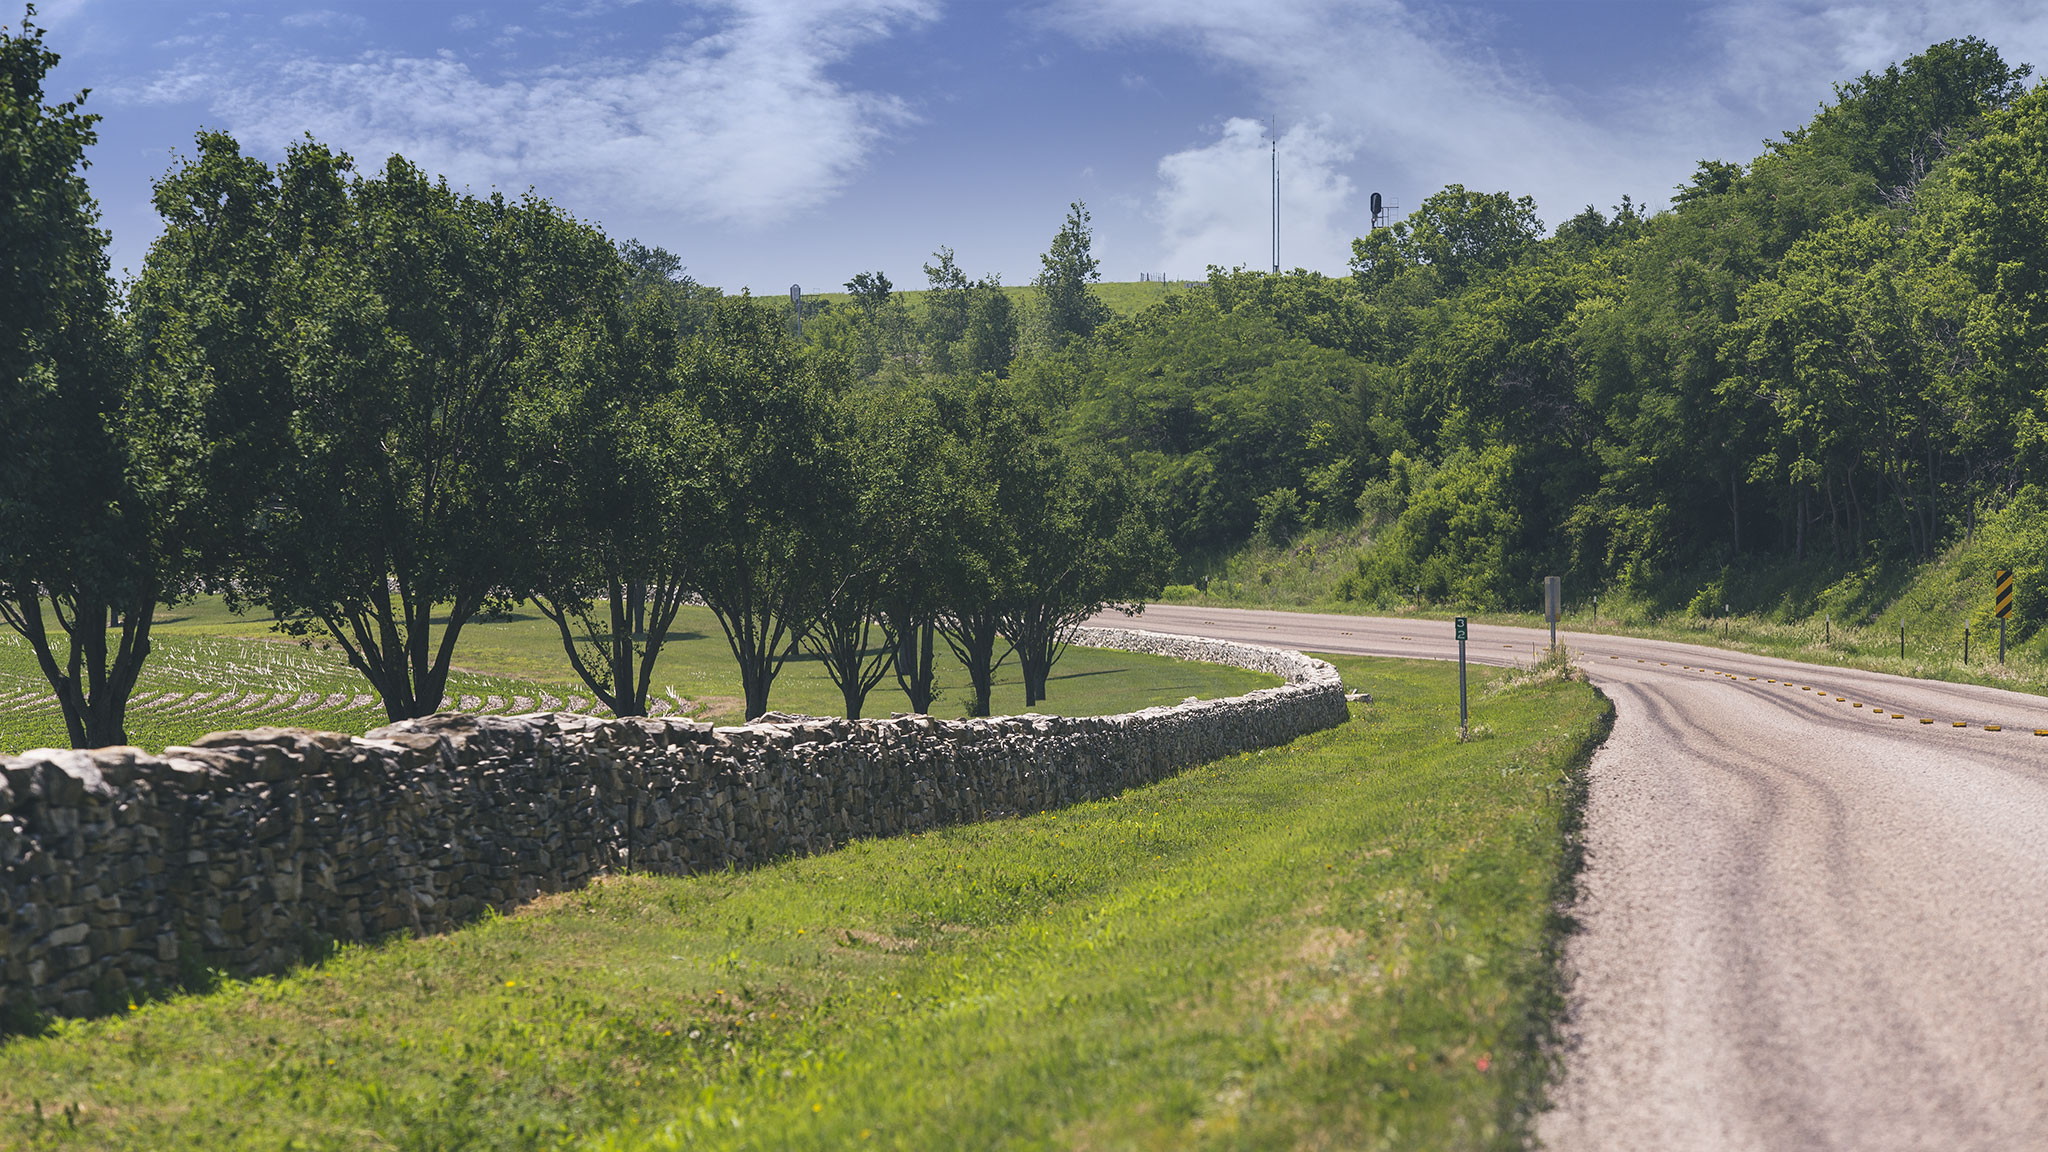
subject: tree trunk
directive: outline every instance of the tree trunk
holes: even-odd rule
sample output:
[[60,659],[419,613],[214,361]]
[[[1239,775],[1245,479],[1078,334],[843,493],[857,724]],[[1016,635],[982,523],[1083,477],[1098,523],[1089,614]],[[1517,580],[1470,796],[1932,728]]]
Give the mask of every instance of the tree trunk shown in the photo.
[[1855,482],[1855,471],[1852,467],[1845,475],[1850,511],[1851,532],[1855,548],[1855,558],[1859,563],[1864,557],[1864,511]]
[[934,685],[935,679],[934,657],[935,627],[930,620],[918,621],[899,618],[896,628],[899,649],[896,662],[896,677],[907,698],[912,712],[918,714],[928,714],[935,697]]
[[322,624],[343,650],[348,662],[366,677],[382,700],[388,718],[394,722],[432,715],[441,707],[458,635],[485,600],[482,590],[457,592],[438,641],[433,636],[431,596],[413,593],[402,581],[397,586],[399,601],[395,615],[389,582],[365,602],[343,607],[339,613],[321,613]]
[[866,699],[873,689],[895,665],[895,639],[886,626],[879,656],[872,643],[876,622],[864,607],[854,604],[836,608],[820,619],[804,637],[804,644],[823,661],[831,678],[841,691],[846,717],[853,720],[861,717]]
[[1061,649],[1061,633],[1070,618],[1052,604],[1039,602],[1015,608],[1004,616],[1004,633],[1018,656],[1027,709],[1046,700],[1050,670],[1057,660]]
[[1731,471],[1730,482],[1730,503],[1733,551],[1736,556],[1742,555],[1740,508],[1739,500],[1740,482],[1739,475]]
[[1798,496],[1796,507],[1795,544],[1795,561],[1803,562],[1804,556],[1808,493],[1803,487]]
[[[32,591],[16,600],[0,603],[0,618],[27,640],[64,716],[68,736],[74,748],[94,748],[128,744],[124,713],[151,647],[150,635],[155,605],[154,597],[117,609],[98,597],[74,600],[68,617],[61,599],[51,598],[48,606],[65,636],[67,649],[63,662],[58,661],[44,617],[44,597]],[[107,633],[117,619],[121,637],[110,654]]]
[[[554,622],[571,667],[602,704],[618,717],[646,716],[653,668],[666,639],[666,634],[686,594],[679,578],[671,577],[654,585],[634,584],[615,578],[609,582],[604,627],[588,613],[572,608],[574,591],[538,592],[533,600],[547,618]],[[631,589],[638,588],[641,596],[637,608],[632,601]],[[634,616],[637,611],[643,631],[635,626]],[[594,658],[586,659],[585,648],[594,650]]]
[[1001,636],[1000,617],[993,609],[953,615],[941,630],[949,646],[966,668],[974,695],[971,716],[985,717],[991,714],[994,675],[1008,652],[999,658],[994,651]]
[[1025,697],[1024,706],[1028,709],[1036,706],[1043,698],[1042,688],[1045,676],[1042,660],[1034,649],[1019,648],[1018,653],[1020,671]]
[[1832,471],[1825,474],[1825,483],[1823,491],[1827,504],[1829,519],[1830,553],[1832,559],[1838,562],[1841,558],[1837,506],[1834,493]]

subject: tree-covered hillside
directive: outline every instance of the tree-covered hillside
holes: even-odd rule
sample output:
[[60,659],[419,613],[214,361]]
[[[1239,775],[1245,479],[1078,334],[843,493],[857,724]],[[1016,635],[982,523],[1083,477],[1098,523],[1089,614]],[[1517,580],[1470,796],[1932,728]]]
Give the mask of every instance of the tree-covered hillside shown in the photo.
[[[1356,240],[1350,277],[1212,270],[1207,284],[1069,341],[1034,338],[1028,300],[1017,355],[993,366],[1076,442],[1108,445],[1135,461],[1161,506],[1188,579],[1258,536],[1279,542],[1304,529],[1359,523],[1368,539],[1341,594],[1372,603],[1420,596],[1481,606],[1525,605],[1545,572],[1681,604],[1728,573],[1797,567],[1817,587],[1852,574],[1911,568],[1976,531],[1985,517],[2034,508],[2048,409],[2048,92],[1982,42],[1965,38],[1840,85],[1835,100],[1746,163],[1705,159],[1669,209],[1649,215],[1627,198],[1607,213],[1589,207],[1546,232],[1530,199],[1450,185],[1404,220]],[[870,341],[869,378],[931,369],[932,343]]]

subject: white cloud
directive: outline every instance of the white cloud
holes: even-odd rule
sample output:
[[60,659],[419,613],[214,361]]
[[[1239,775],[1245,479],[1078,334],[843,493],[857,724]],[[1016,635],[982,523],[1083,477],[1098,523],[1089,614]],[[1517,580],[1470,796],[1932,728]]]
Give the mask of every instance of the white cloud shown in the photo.
[[[1241,72],[1288,117],[1321,116],[1313,136],[1323,144],[1325,165],[1340,165],[1356,155],[1355,174],[1394,200],[1410,204],[1446,183],[1535,195],[1554,217],[1580,207],[1579,190],[1595,172],[1609,185],[1632,154],[1553,95],[1505,69],[1488,53],[1472,50],[1462,34],[1389,0],[1121,0],[1115,3],[1066,0],[1053,10],[1056,21],[1085,39],[1102,44],[1128,39],[1158,39],[1180,44],[1229,70]],[[1359,204],[1317,204],[1329,228],[1353,236],[1366,226]],[[1341,270],[1348,248],[1325,242],[1325,270]],[[1352,187],[1331,183],[1326,195],[1348,197]],[[1638,191],[1624,183],[1611,192]]]
[[[1809,0],[1731,0],[1707,12],[1704,23],[1715,48],[1714,70],[1719,87],[1729,96],[1766,107],[1810,94],[1815,78],[1837,83],[1898,61],[1943,40],[1974,34],[1999,49],[2008,63],[2048,64],[2048,8],[2040,4],[1959,0],[1881,4],[1814,3]],[[1824,83],[1805,111],[1830,93]]]
[[[1189,275],[1208,265],[1268,267],[1271,259],[1271,144],[1264,123],[1235,117],[1225,123],[1213,143],[1168,155],[1159,162],[1160,187],[1155,205],[1166,266]],[[1352,181],[1337,168],[1350,159],[1350,147],[1325,135],[1326,124],[1297,125],[1281,132],[1278,155],[1281,177],[1281,259],[1283,267],[1341,268],[1347,260],[1349,241],[1355,230],[1344,216],[1353,194]]]
[[485,78],[463,56],[371,52],[347,61],[300,55],[250,65],[220,58],[169,68],[160,88],[188,98],[199,76],[209,85],[212,108],[246,144],[275,152],[308,132],[373,167],[394,151],[429,170],[473,186],[540,187],[546,194],[599,208],[763,227],[829,199],[860,169],[880,137],[915,117],[905,103],[889,94],[848,90],[829,75],[830,68],[863,44],[935,15],[935,0],[732,0],[717,7],[714,31],[668,44],[647,59],[558,66],[500,79]]
[[[1397,0],[1053,0],[1042,13],[1049,24],[1099,48],[1165,43],[1245,80],[1286,119],[1318,117],[1313,135],[1323,149],[1309,169],[1326,182],[1301,216],[1334,235],[1355,234],[1366,226],[1364,206],[1349,200],[1352,180],[1410,208],[1446,183],[1535,196],[1544,217],[1554,224],[1588,203],[1609,206],[1625,194],[1659,205],[1703,157],[1748,160],[1760,150],[1760,139],[1803,122],[1832,92],[1832,84],[1905,57],[1940,39],[1975,34],[2002,49],[2008,62],[2048,59],[2048,6],[1999,4],[1990,0],[1907,0],[1889,4],[1733,0],[1702,10],[1692,25],[1691,63],[1648,84],[1568,94],[1535,75],[1507,66],[1484,40],[1495,28],[1456,10]],[[1244,210],[1197,191],[1243,130],[1232,126],[1215,145],[1167,157],[1161,164],[1160,221],[1167,248],[1190,262],[1201,243],[1235,245],[1227,259],[1240,260],[1245,241],[1221,226],[1197,222]],[[1283,264],[1297,263],[1287,252],[1326,253],[1315,266],[1340,271],[1342,247],[1323,237],[1297,248],[1283,238]]]
[[359,31],[367,27],[367,21],[359,15],[347,14],[325,9],[316,9],[289,14],[281,18],[281,23],[288,27],[299,28],[340,29]]

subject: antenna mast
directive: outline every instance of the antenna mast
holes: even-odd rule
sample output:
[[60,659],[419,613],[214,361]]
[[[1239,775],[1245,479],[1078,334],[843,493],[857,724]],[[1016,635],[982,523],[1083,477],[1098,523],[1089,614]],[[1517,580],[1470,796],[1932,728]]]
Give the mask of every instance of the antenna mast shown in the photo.
[[1277,158],[1277,114],[1271,118],[1271,187],[1272,209],[1271,234],[1272,262],[1271,271],[1276,277],[1280,271],[1280,179]]

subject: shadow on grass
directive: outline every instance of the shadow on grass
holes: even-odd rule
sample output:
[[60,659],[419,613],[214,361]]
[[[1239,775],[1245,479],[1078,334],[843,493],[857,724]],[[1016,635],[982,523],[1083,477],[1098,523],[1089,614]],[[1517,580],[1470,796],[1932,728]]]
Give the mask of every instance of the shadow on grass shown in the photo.
[[1081,672],[1077,672],[1049,675],[1048,682],[1055,681],[1077,680],[1088,677],[1126,673],[1131,670],[1126,668],[1112,668]]

